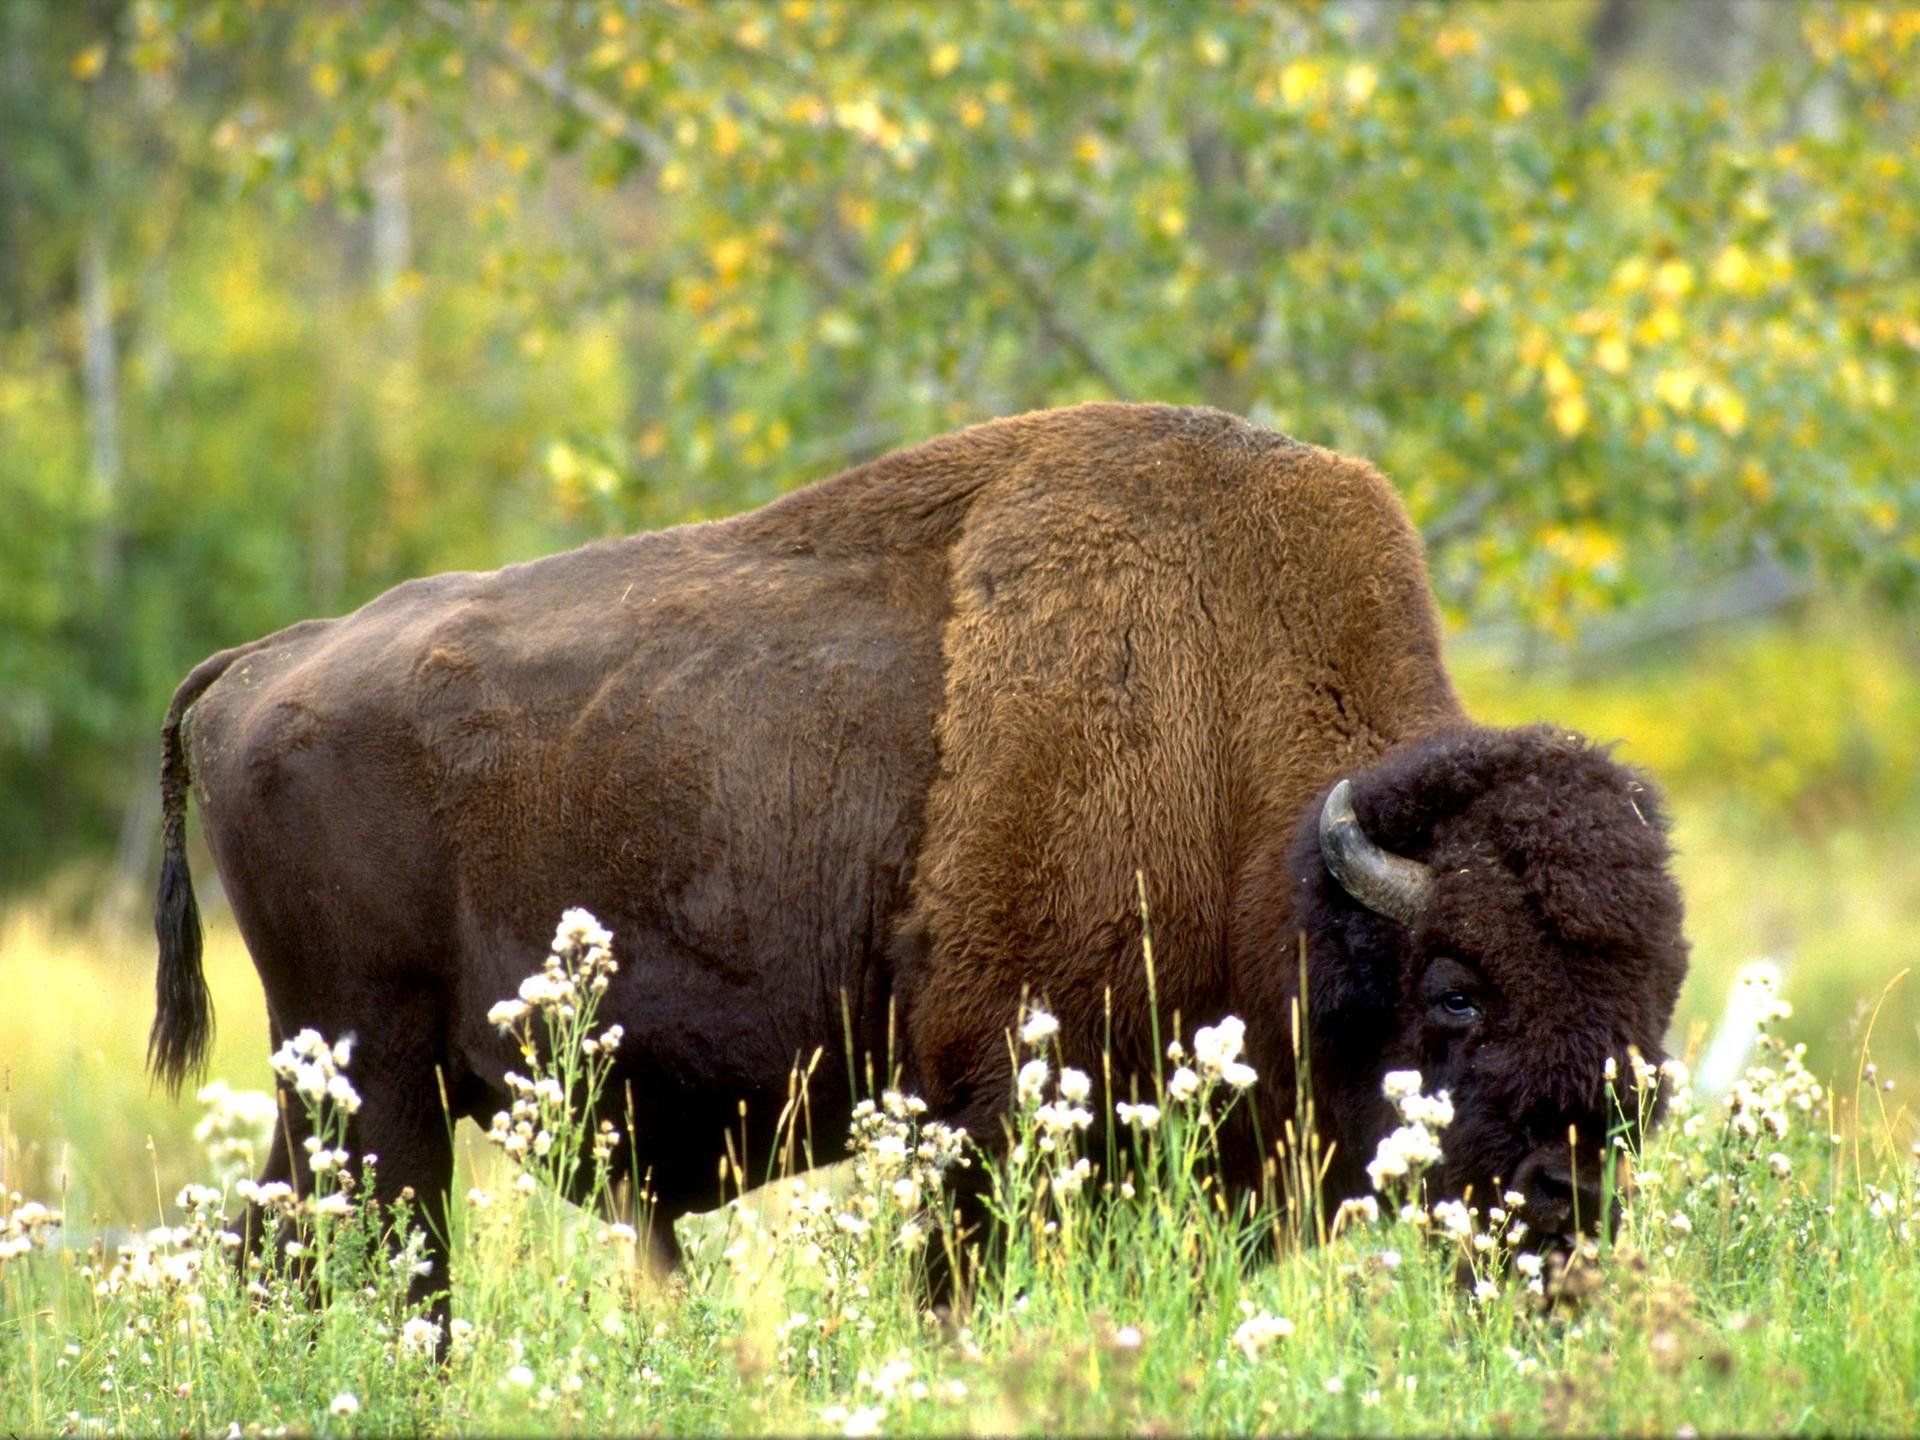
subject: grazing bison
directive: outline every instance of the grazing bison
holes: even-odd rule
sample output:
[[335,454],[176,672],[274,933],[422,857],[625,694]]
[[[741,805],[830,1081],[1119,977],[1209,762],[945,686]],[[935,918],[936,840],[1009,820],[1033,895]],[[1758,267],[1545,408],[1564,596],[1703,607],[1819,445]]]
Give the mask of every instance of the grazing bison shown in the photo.
[[[627,1163],[650,1172],[664,1218],[713,1203],[726,1130],[769,1144],[797,1062],[894,1048],[904,1084],[977,1138],[998,1138],[1012,1083],[1006,1035],[1029,991],[1059,1017],[1064,1059],[1086,1065],[1109,1035],[1118,1084],[1154,1070],[1135,876],[1143,872],[1152,908],[1160,1010],[1191,1028],[1233,1011],[1246,1019],[1266,1136],[1295,1108],[1288,1019],[1305,963],[1312,1080],[1339,1195],[1366,1190],[1365,1162],[1389,1124],[1382,1072],[1414,1067],[1455,1098],[1442,1185],[1526,1189],[1536,1228],[1554,1228],[1597,1163],[1569,1170],[1568,1125],[1595,1144],[1604,1130],[1601,1066],[1632,1047],[1656,1061],[1686,963],[1660,808],[1643,779],[1564,730],[1473,725],[1450,686],[1419,542],[1390,488],[1370,467],[1210,411],[1094,404],[986,424],[878,459],[735,518],[610,541],[496,572],[412,580],[339,619],[309,621],[205,660],[176,693],[163,729],[164,864],[155,914],[161,954],[150,1062],[174,1086],[202,1059],[209,1020],[183,835],[189,776],[232,908],[261,975],[276,1040],[303,1027],[356,1036],[354,1148],[378,1153],[381,1190],[412,1186],[437,1219],[451,1178],[446,1105],[481,1120],[505,1106],[510,1048],[484,1017],[535,966],[564,907],[587,906],[615,932],[620,970],[601,1012],[627,1029],[615,1083],[633,1096]],[[812,1080],[813,1137],[831,1159],[854,1098],[845,1066],[827,1063]],[[303,1181],[301,1136],[282,1130],[266,1178]]]

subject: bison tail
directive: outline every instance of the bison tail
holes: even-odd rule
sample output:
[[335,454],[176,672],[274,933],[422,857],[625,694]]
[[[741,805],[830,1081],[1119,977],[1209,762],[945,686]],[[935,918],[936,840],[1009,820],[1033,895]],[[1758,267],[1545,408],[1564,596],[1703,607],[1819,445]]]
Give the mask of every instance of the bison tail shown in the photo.
[[163,836],[162,866],[153,914],[158,950],[155,1017],[149,1035],[147,1062],[150,1075],[176,1097],[186,1076],[203,1069],[213,1030],[212,1002],[202,969],[203,936],[186,850],[186,813],[190,776],[182,733],[184,713],[241,652],[234,650],[215,655],[194,670],[174,695],[163,725],[160,776]]

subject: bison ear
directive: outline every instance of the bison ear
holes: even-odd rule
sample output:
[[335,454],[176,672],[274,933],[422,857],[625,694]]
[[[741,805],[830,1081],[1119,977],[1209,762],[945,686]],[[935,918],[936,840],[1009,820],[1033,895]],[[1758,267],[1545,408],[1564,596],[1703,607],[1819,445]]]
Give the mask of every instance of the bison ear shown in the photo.
[[1387,851],[1368,838],[1353,809],[1350,779],[1342,778],[1329,793],[1320,814],[1318,831],[1322,857],[1330,874],[1353,899],[1372,911],[1411,928],[1418,922],[1434,883],[1429,865]]

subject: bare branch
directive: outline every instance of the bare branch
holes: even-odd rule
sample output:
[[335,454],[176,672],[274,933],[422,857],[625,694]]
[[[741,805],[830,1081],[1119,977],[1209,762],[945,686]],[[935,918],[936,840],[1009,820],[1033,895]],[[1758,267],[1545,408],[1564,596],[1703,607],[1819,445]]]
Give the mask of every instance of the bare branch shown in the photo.
[[553,100],[595,125],[602,133],[626,142],[655,165],[664,165],[673,155],[673,146],[658,133],[636,121],[604,96],[571,78],[558,62],[544,66],[486,33],[473,23],[467,9],[448,0],[420,0],[420,11],[436,24],[486,53],[489,58],[536,86]]
[[964,212],[969,234],[978,241],[994,265],[1012,281],[1017,291],[1034,312],[1044,332],[1108,389],[1114,399],[1129,399],[1128,389],[1055,303],[1047,277],[1036,274],[1002,237],[984,211],[972,205]]

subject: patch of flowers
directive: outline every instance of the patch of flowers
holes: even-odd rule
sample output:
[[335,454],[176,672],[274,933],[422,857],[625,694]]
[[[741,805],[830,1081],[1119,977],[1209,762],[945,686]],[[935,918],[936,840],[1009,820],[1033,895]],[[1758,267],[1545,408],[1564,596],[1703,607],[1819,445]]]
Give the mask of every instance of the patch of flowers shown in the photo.
[[[587,910],[576,908],[565,911],[540,970],[520,983],[516,997],[497,1002],[488,1012],[488,1020],[513,1040],[530,1074],[508,1069],[503,1079],[511,1095],[510,1108],[495,1114],[486,1135],[518,1171],[517,1185],[527,1193],[543,1181],[561,1194],[600,1193],[612,1186],[614,1157],[622,1136],[611,1120],[596,1118],[625,1030],[617,1023],[595,1031],[598,1007],[619,967],[612,953],[613,937]],[[592,1165],[590,1175],[579,1173],[583,1164]]]

